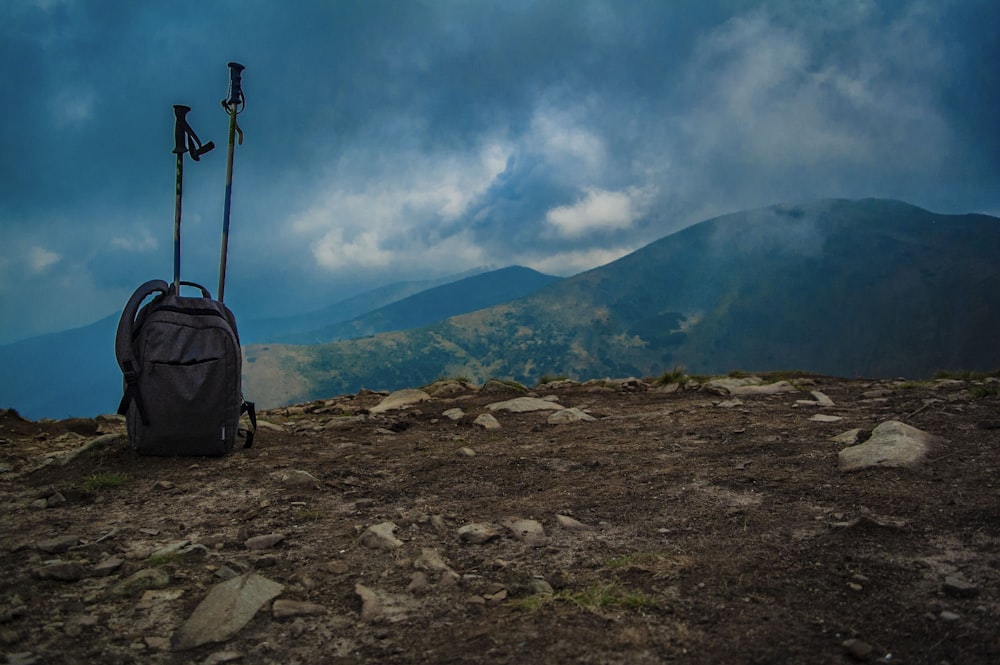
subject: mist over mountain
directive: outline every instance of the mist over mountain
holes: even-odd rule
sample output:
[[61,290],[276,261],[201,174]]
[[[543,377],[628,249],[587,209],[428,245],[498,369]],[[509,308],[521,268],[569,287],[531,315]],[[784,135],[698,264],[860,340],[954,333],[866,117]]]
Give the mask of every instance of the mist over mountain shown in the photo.
[[849,377],[925,377],[941,369],[991,370],[1000,367],[1000,350],[992,336],[1000,319],[1000,219],[984,215],[939,215],[895,200],[826,200],[742,212],[711,219],[661,239],[617,261],[548,286],[531,296],[417,329],[309,347],[251,346],[246,349],[246,392],[265,405],[316,398],[367,387],[388,389],[425,384],[441,376],[462,375],[477,380],[507,376],[531,385],[545,374],[575,377],[654,375],[679,365],[699,374],[734,370],[797,369]]

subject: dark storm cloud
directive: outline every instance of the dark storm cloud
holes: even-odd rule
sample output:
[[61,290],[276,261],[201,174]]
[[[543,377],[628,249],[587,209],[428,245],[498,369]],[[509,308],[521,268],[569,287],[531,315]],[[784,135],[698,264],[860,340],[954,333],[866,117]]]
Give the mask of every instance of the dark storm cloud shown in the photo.
[[246,110],[239,120],[247,136],[236,156],[228,302],[263,315],[319,306],[378,283],[516,262],[563,274],[592,267],[700,219],[736,209],[829,196],[898,198],[940,211],[999,211],[1000,141],[992,111],[998,100],[996,8],[992,2],[610,2],[602,1],[492,2],[96,2],[39,0],[0,7],[0,68],[6,89],[0,133],[5,149],[0,160],[0,341],[95,320],[119,307],[131,288],[150,277],[169,277],[174,175],[171,104],[188,103],[195,131],[220,147],[185,170],[184,235],[185,275],[214,284],[221,225],[226,117],[218,105],[227,88],[227,60],[245,63]]

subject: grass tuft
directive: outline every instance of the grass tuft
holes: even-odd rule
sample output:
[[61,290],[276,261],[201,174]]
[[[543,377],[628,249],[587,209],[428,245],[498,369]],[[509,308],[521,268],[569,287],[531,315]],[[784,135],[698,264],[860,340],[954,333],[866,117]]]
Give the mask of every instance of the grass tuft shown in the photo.
[[102,472],[93,474],[85,479],[83,484],[84,488],[90,491],[96,491],[118,487],[126,483],[130,478],[128,474],[119,472],[113,473],[106,473]]

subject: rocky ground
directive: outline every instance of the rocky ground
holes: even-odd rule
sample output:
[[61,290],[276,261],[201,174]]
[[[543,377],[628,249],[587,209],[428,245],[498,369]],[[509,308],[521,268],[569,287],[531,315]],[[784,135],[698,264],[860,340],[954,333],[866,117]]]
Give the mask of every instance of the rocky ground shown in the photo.
[[451,381],[390,397],[370,392],[267,412],[254,446],[220,459],[138,457],[128,449],[118,419],[30,422],[0,410],[0,647],[9,663],[527,663],[998,663],[1000,654],[1000,383],[979,381],[869,382],[798,376],[789,383],[733,379],[657,387],[652,381],[561,382],[537,387],[528,395],[493,381],[479,389]]

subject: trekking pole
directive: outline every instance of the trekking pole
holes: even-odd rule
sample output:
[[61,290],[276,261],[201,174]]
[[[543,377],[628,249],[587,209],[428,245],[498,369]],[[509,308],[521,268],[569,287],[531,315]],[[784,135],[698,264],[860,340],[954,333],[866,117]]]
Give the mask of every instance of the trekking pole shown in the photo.
[[237,123],[237,116],[245,106],[245,101],[242,89],[241,77],[244,66],[235,62],[229,62],[230,74],[229,96],[220,103],[229,116],[228,144],[222,244],[220,256],[219,283],[217,293],[218,301],[223,303],[226,276],[231,203],[233,166],[236,137],[238,132],[240,146],[243,141],[243,133]]
[[203,145],[188,123],[186,117],[191,108],[184,105],[174,105],[175,123],[174,133],[175,145],[173,152],[176,156],[175,197],[174,234],[174,276],[173,285],[175,294],[179,294],[180,284],[180,235],[182,204],[183,176],[183,158],[185,153],[189,153],[194,161],[198,161],[201,155],[207,153],[215,147],[211,140]]

